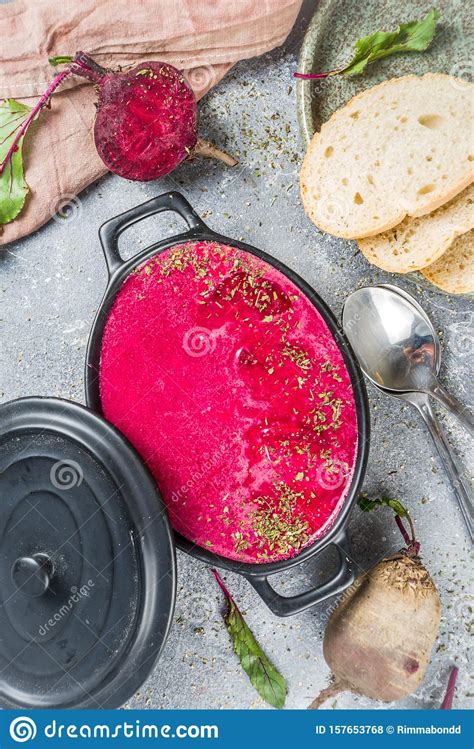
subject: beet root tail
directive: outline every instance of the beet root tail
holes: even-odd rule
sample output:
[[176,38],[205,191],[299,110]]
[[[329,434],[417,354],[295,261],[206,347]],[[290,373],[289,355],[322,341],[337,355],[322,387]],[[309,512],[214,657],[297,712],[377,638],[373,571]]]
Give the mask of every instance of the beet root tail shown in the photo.
[[441,710],[447,710],[452,709],[452,705],[456,686],[456,683],[459,671],[458,667],[453,667],[451,670],[448,682],[446,693],[442,703],[440,707]]
[[320,692],[307,708],[311,710],[314,709],[319,709],[320,706],[329,699],[344,691],[348,691],[349,687],[342,682],[336,680],[331,684]]
[[215,145],[208,141],[198,138],[197,142],[192,151],[192,156],[196,155],[208,158],[214,158],[220,160],[230,167],[236,166],[239,162],[235,158],[228,153],[216,147]]

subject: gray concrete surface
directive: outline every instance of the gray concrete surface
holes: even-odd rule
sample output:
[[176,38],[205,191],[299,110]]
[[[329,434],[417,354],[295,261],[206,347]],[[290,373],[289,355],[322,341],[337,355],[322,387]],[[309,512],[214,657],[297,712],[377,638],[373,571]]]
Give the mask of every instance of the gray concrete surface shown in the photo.
[[[284,48],[258,59],[240,63],[201,104],[201,133],[239,154],[242,165],[231,171],[206,160],[184,165],[172,176],[153,184],[134,184],[111,175],[79,196],[67,218],[56,218],[33,236],[0,250],[1,326],[0,396],[2,401],[33,394],[58,396],[83,402],[83,366],[88,331],[106,285],[106,271],[96,232],[103,220],[168,189],[180,189],[210,226],[232,237],[242,238],[279,258],[306,278],[339,316],[347,293],[361,285],[390,281],[408,289],[424,305],[442,335],[443,357],[442,380],[466,404],[472,377],[473,315],[471,303],[422,289],[370,267],[351,242],[336,239],[317,231],[304,215],[298,191],[298,172],[303,154],[297,128],[293,76],[305,21],[303,16]],[[414,410],[369,389],[373,436],[365,489],[374,496],[384,493],[399,498],[410,508],[421,540],[423,557],[440,590],[443,604],[442,626],[425,682],[415,695],[396,705],[407,708],[437,707],[452,663],[460,665],[460,677],[455,706],[467,708],[471,703],[473,670],[468,654],[471,611],[469,573],[472,568],[467,537],[451,491],[429,437]],[[237,662],[221,618],[221,598],[207,566],[179,552],[179,586],[174,625],[157,669],[127,706],[141,708],[264,708]],[[287,708],[303,708],[327,682],[329,672],[322,655],[322,636],[331,600],[290,619],[274,618],[244,578],[226,573],[226,580],[259,640],[289,682]],[[349,522],[354,556],[361,571],[401,546],[401,538],[388,511],[366,516],[355,509]],[[325,579],[334,567],[330,552],[280,577],[276,587],[288,594]],[[126,256],[179,227],[168,215],[146,221],[129,231],[121,243]],[[442,415],[449,438],[466,466],[472,465],[472,446],[454,420]],[[346,693],[328,705],[339,709],[383,706]]]

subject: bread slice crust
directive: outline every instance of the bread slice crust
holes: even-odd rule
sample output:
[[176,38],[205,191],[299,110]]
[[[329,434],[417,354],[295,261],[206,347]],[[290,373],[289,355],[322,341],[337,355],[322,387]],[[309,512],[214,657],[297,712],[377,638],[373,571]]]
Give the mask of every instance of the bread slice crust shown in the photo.
[[474,230],[470,230],[456,239],[449,250],[434,263],[421,271],[428,280],[439,288],[449,293],[457,294],[474,292]]
[[389,272],[407,273],[421,269],[431,265],[449,249],[457,237],[474,228],[474,183],[459,194],[452,200],[429,214],[418,218],[407,217],[397,226],[376,236],[358,240],[359,248],[370,263]]
[[407,216],[418,217],[428,214],[451,200],[474,181],[474,135],[469,124],[473,109],[474,85],[449,75],[428,73],[421,77],[414,75],[391,79],[363,91],[334,113],[312,139],[303,162],[300,181],[303,204],[308,217],[320,228],[336,236],[352,239],[370,237],[388,230],[401,223]]

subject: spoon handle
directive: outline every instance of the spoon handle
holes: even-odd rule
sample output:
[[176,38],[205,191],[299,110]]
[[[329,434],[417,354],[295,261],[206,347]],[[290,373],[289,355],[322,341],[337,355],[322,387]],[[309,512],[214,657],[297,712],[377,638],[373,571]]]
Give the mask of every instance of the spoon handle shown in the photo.
[[408,394],[404,397],[417,408],[422,416],[430,432],[441,460],[449,477],[472,543],[474,543],[474,506],[472,496],[466,480],[441,427],[438,419],[431,406],[428,396],[419,394]]
[[460,402],[447,391],[444,388],[438,381],[435,386],[430,391],[434,398],[435,398],[458,418],[460,422],[468,431],[472,438],[474,436],[474,420],[471,414],[465,409]]

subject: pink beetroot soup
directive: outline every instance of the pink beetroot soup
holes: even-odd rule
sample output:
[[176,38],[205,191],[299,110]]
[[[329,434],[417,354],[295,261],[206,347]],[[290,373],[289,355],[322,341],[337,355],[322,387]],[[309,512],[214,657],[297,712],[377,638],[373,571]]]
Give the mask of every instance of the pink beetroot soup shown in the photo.
[[350,379],[340,352],[327,325],[310,301],[287,277],[267,263],[233,247],[203,241],[174,246],[140,266],[126,279],[114,302],[104,330],[100,367],[100,390],[104,416],[118,427],[136,447],[154,476],[166,502],[174,528],[197,545],[228,558],[251,563],[265,563],[290,557],[325,533],[335,521],[349,488],[357,452],[357,417]]

